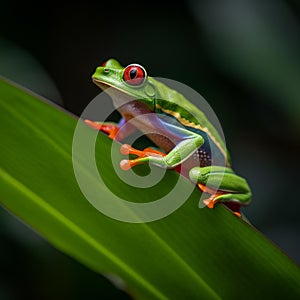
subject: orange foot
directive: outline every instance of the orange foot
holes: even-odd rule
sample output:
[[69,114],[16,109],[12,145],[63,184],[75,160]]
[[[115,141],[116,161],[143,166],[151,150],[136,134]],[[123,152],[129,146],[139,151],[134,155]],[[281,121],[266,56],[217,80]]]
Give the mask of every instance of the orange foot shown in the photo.
[[219,192],[204,185],[205,184],[198,183],[198,186],[200,190],[206,193],[207,193],[211,194],[209,198],[203,200],[203,203],[209,208],[213,208],[214,206],[218,201],[216,198],[224,193],[220,192]]
[[102,131],[108,134],[109,138],[114,139],[115,139],[116,134],[117,134],[119,129],[117,125],[112,124],[108,124],[99,122],[95,122],[87,119],[83,121],[91,127],[97,130]]
[[208,208],[212,209],[214,206],[218,201],[216,198],[221,194],[215,194],[213,195],[212,195],[208,198],[203,200],[203,202]]
[[[217,197],[225,193],[223,192],[219,192],[209,188],[204,185],[199,183],[198,186],[201,191],[211,194],[209,198],[203,200],[203,203],[209,208],[213,208],[214,206],[218,201]],[[240,212],[239,211],[239,206],[235,205],[230,202],[224,202],[225,205],[231,210],[233,214],[240,218],[242,218],[242,216]]]
[[149,148],[145,148],[143,151],[136,149],[131,146],[127,144],[123,144],[120,149],[121,154],[125,155],[134,154],[132,155],[137,155],[139,158],[132,160],[121,160],[120,165],[121,169],[126,170],[128,170],[136,165],[141,164],[144,162],[141,158],[143,158],[151,156],[165,156],[166,154],[162,152]]
[[126,155],[133,154],[138,156],[139,157],[146,157],[156,155],[163,156],[167,155],[164,153],[151,148],[146,148],[143,150],[142,151],[134,148],[131,146],[127,144],[123,144],[120,149],[121,154]]

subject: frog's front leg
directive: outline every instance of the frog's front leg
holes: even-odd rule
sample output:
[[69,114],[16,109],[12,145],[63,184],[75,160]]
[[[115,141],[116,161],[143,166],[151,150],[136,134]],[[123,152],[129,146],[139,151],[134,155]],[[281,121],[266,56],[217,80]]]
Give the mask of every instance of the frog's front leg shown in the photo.
[[[122,140],[134,132],[137,129],[131,124],[125,122],[127,121],[123,118],[122,117],[119,123],[107,122],[101,122],[88,120],[88,119],[84,120],[85,123],[91,127],[95,129],[107,133],[109,138],[110,138],[117,141],[121,141]],[[127,126],[124,130],[120,130],[123,126]]]
[[141,164],[150,163],[159,166],[163,168],[173,168],[182,163],[188,158],[199,148],[203,145],[204,139],[199,135],[195,134],[191,134],[181,141],[167,154],[162,153],[158,151],[154,150],[148,148],[143,151],[136,150],[126,144],[121,147],[121,154],[134,154],[140,157],[133,160],[121,160],[120,165],[123,170],[127,170],[131,168],[136,165]]
[[150,148],[146,148],[143,150],[142,151],[134,148],[128,144],[123,144],[120,149],[121,154],[126,155],[132,154],[135,155],[139,157],[145,157],[153,155],[157,155],[164,156],[166,155],[166,153],[159,151],[149,147]]
[[197,183],[199,188],[204,192],[210,194],[209,198],[202,201],[208,208],[213,208],[216,202],[223,202],[230,207],[231,203],[239,205],[232,205],[234,208],[234,213],[239,216],[242,216],[239,212],[239,206],[248,204],[251,200],[251,192],[249,187],[245,179],[235,174],[232,169],[224,167],[218,166],[212,166],[208,167],[195,167],[190,170],[189,175],[190,179],[194,182]]

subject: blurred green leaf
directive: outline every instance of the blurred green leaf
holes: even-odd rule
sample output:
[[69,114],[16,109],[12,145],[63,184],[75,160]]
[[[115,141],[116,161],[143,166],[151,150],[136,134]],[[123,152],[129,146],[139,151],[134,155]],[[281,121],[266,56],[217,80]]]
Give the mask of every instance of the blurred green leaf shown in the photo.
[[[125,280],[128,292],[138,299],[221,299],[253,299],[257,298],[272,299],[294,299],[300,297],[300,269],[289,258],[251,226],[235,216],[222,205],[218,205],[213,209],[198,209],[199,193],[196,189],[186,203],[168,217],[154,222],[142,224],[125,223],[110,218],[97,211],[82,195],[75,178],[72,165],[72,139],[77,120],[64,111],[13,85],[2,80],[0,84],[0,121],[1,127],[0,168],[1,204],[39,232],[54,246],[98,272],[116,274]],[[99,135],[97,147],[99,153],[96,157],[103,178],[113,192],[133,201],[142,201],[149,202],[163,194],[167,193],[178,177],[177,173],[169,170],[163,180],[155,188],[143,189],[133,188],[121,182],[113,169],[110,155],[111,141],[103,135]],[[83,159],[79,162],[91,181],[95,181]],[[98,189],[103,199],[111,196],[103,189]],[[190,184],[187,180],[181,183],[183,189],[189,188]],[[92,134],[92,129],[86,127],[86,135]],[[124,209],[120,206],[114,209]]]

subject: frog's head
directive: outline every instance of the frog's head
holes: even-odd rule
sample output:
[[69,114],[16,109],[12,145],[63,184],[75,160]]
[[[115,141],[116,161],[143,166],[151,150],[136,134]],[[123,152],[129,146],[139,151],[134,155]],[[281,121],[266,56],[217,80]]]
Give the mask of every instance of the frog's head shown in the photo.
[[151,78],[147,76],[146,70],[139,64],[131,64],[126,67],[122,67],[119,62],[114,59],[109,59],[99,67],[98,66],[96,70],[92,77],[93,82],[103,90],[105,90],[110,87],[114,88],[106,91],[115,98],[117,97],[122,98],[122,94],[126,94],[135,99],[145,103],[152,108],[155,108],[156,94],[156,90],[155,86],[152,82]]

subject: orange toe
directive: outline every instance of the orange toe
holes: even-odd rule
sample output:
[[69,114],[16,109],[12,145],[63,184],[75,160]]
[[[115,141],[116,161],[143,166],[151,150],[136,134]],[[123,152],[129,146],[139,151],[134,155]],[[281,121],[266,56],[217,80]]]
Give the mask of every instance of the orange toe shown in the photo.
[[132,160],[121,160],[120,165],[121,169],[126,171],[139,164],[141,164],[140,159],[136,159]]
[[142,157],[155,156],[159,155],[161,156],[165,156],[166,154],[162,152],[150,148],[146,148],[142,151],[134,148],[128,144],[123,144],[120,149],[121,154],[126,155],[132,154],[142,158]]
[[145,148],[143,151],[143,152],[148,153],[150,154],[148,155],[155,154],[163,156],[167,156],[165,155],[167,154],[160,151],[150,148]]
[[130,160],[121,160],[120,165],[121,169],[125,171],[129,170],[132,166],[131,165]]
[[112,139],[114,139],[116,135],[117,134],[119,129],[117,125],[101,123],[102,122],[95,122],[87,119],[83,121],[91,127],[97,130],[102,131],[108,134],[108,136]]
[[97,130],[101,130],[101,124],[94,122],[90,120],[87,119],[83,121],[85,122],[85,123],[91,127]]
[[208,208],[212,209],[214,206],[218,201],[210,197],[210,198],[203,200],[203,202]]
[[120,148],[120,153],[124,155],[126,155],[130,154],[130,151],[132,147],[131,146],[127,144],[123,144]]

